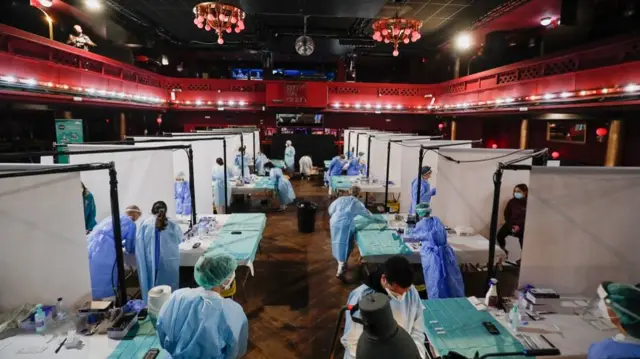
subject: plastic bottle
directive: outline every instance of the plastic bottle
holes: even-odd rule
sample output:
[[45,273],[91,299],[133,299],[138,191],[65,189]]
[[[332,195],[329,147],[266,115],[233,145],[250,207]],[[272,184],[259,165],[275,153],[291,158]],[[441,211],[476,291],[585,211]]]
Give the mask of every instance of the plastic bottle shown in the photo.
[[509,322],[512,329],[514,333],[518,333],[518,328],[520,325],[522,321],[521,315],[517,305],[514,305],[511,310],[509,316]]
[[44,311],[43,312],[42,304],[38,304],[36,307],[36,312],[34,316],[35,328],[37,333],[43,333],[46,329],[46,315]]
[[498,280],[494,278],[492,278],[489,282],[490,287],[486,294],[485,299],[485,305],[488,307],[497,307],[498,305],[498,299],[497,286]]
[[204,221],[200,221],[199,225],[198,226],[198,234],[199,236],[203,236],[207,234],[207,223]]
[[61,297],[57,299],[56,310],[56,316],[57,320],[62,320],[66,318],[66,313],[64,312],[63,305],[63,298]]

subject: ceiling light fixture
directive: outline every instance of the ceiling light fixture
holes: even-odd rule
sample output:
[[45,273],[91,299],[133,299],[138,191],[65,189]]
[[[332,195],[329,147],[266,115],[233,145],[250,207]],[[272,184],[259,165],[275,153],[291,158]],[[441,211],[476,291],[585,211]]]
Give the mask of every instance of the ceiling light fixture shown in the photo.
[[545,17],[540,19],[540,24],[543,26],[547,26],[551,24],[552,22],[552,18],[550,17]]
[[88,9],[93,11],[97,11],[102,9],[102,3],[98,0],[85,0],[85,5]]
[[392,43],[394,48],[392,55],[397,57],[399,54],[398,47],[400,43],[408,44],[411,42],[415,42],[421,38],[420,32],[423,22],[418,20],[400,18],[396,13],[396,16],[392,18],[381,19],[374,22],[372,26],[374,31],[373,39],[379,42]]
[[240,33],[245,27],[244,20],[246,15],[244,11],[237,7],[216,2],[204,2],[196,5],[192,10],[195,16],[194,23],[198,28],[203,28],[207,31],[213,30],[217,33],[218,37],[217,43],[221,45],[224,44],[223,36],[223,32],[231,33],[233,31]]
[[454,43],[456,49],[461,50],[466,50],[470,48],[472,44],[472,40],[471,36],[467,33],[461,33],[456,36]]

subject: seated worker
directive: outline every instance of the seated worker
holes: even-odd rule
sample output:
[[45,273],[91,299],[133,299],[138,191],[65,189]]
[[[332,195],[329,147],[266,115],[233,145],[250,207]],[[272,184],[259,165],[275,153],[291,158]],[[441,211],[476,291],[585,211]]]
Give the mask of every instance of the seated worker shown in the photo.
[[[93,300],[98,300],[115,296],[117,285],[118,287],[118,270],[114,265],[116,258],[116,254],[114,242],[113,223],[112,217],[110,216],[100,222],[89,235],[88,240],[88,256],[90,268],[90,273],[92,296]],[[120,222],[121,234],[125,250],[130,254],[134,254],[135,250],[136,230],[136,226],[135,222],[140,218],[141,214],[140,208],[135,205],[130,205],[125,210],[125,215],[120,216]]]
[[197,358],[208,359],[218,358],[233,359],[242,357],[247,352],[248,340],[248,320],[241,306],[233,300],[221,297],[221,292],[229,288],[234,281],[237,264],[236,259],[221,251],[216,250],[207,252],[199,258],[194,268],[194,277],[199,288],[184,288],[173,292],[167,302],[162,306],[157,323],[157,335],[161,347],[169,353],[172,359],[193,359]]
[[275,186],[277,194],[279,199],[280,205],[280,211],[283,211],[287,209],[287,205],[293,202],[296,197],[294,191],[290,182],[287,178],[285,178],[281,169],[277,168],[270,162],[265,165],[265,167],[270,173],[270,178],[275,181]]
[[[356,305],[362,297],[374,293],[386,294],[389,296],[391,309],[397,324],[408,332],[414,340],[422,359],[426,359],[425,336],[425,331],[423,313],[424,309],[418,292],[412,284],[414,275],[411,265],[405,257],[395,256],[390,258],[382,265],[378,271],[371,274],[364,284],[352,291],[348,298],[347,305]],[[359,338],[363,332],[363,328],[360,324],[354,323],[349,315],[347,315],[344,332],[341,342],[345,348],[345,359],[356,359],[356,351]]]
[[528,186],[525,184],[519,184],[514,187],[513,196],[508,202],[504,211],[504,216],[505,222],[502,227],[498,230],[496,238],[498,244],[505,252],[508,257],[508,252],[506,249],[506,236],[513,236],[519,239],[521,250],[523,245],[524,224],[525,224],[528,190]]
[[598,306],[604,318],[608,320],[617,327],[620,332],[614,337],[591,345],[588,351],[587,359],[629,359],[640,358],[640,289],[638,285],[634,286],[626,284],[608,282],[604,282],[599,287],[597,291],[600,300]]
[[464,283],[460,269],[458,265],[455,253],[447,241],[447,232],[444,225],[438,217],[430,217],[431,210],[428,204],[419,204],[416,210],[417,214],[422,218],[416,225],[411,236],[416,239],[422,242],[421,251],[421,260],[427,292],[429,299],[439,299],[459,297],[464,297],[465,293],[464,288]]
[[362,202],[357,198],[361,192],[359,186],[352,186],[349,194],[336,199],[329,207],[328,211],[330,218],[330,227],[332,251],[333,257],[338,261],[338,267],[336,277],[344,281],[347,268],[347,260],[353,248],[353,244],[355,232],[355,219],[358,215],[366,217],[374,221],[382,221],[386,222],[386,219],[373,216],[366,208]]

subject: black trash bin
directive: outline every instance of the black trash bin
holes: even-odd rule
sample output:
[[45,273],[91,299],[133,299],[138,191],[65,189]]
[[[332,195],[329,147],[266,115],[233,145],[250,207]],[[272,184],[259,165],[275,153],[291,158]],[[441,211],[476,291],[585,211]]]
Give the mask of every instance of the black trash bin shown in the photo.
[[316,212],[318,207],[316,203],[309,201],[299,201],[297,204],[298,230],[299,232],[304,233],[310,233],[314,232],[315,228],[315,218]]

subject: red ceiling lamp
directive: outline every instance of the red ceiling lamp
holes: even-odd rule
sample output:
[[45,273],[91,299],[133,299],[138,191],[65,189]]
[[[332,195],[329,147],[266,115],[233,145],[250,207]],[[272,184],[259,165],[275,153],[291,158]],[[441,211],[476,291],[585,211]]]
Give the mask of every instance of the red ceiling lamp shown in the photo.
[[372,26],[374,31],[373,39],[379,42],[392,43],[394,47],[393,56],[398,56],[399,54],[398,47],[400,43],[408,44],[411,42],[415,42],[421,38],[420,30],[423,24],[423,21],[401,18],[396,15],[395,17],[377,20]]
[[556,160],[560,157],[560,153],[556,151],[552,152],[551,155],[552,159]]
[[193,11],[195,16],[194,23],[198,28],[203,28],[207,31],[214,30],[218,36],[218,44],[224,44],[223,36],[223,32],[230,33],[234,31],[239,34],[245,27],[244,20],[246,16],[245,12],[239,8],[234,6],[215,2],[204,2],[194,6]]
[[603,142],[605,136],[607,135],[608,131],[606,128],[602,127],[596,129],[597,140],[600,142]]

